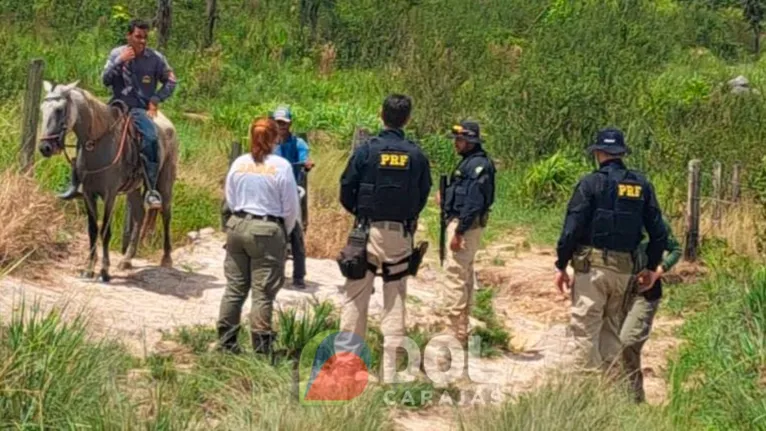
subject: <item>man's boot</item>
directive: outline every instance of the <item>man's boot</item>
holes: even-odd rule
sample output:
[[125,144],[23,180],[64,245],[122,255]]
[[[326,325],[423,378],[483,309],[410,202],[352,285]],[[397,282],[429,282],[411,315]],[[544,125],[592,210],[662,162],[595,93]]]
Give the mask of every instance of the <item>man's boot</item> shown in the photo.
[[238,343],[237,339],[239,331],[238,327],[218,327],[218,333],[219,343],[216,350],[220,352],[227,352],[235,354],[240,354],[242,351]]
[[159,165],[160,164],[148,161],[145,157],[144,162],[144,166],[146,171],[148,183],[147,186],[147,192],[145,200],[145,204],[152,209],[160,209],[162,206],[162,197],[156,189]]
[[273,362],[273,354],[272,345],[276,337],[276,334],[272,332],[257,332],[253,331],[255,332],[251,332],[251,339],[253,346],[253,350],[256,355],[262,355],[269,359],[270,362]]
[[63,200],[70,200],[81,196],[79,189],[80,183],[76,173],[76,169],[72,166],[70,177],[70,184],[67,190],[57,196]]

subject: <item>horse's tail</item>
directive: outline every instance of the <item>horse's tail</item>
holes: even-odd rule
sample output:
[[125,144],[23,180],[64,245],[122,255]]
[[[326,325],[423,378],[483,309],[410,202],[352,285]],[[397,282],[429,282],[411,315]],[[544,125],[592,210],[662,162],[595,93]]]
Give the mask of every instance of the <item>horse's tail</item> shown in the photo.
[[157,209],[149,209],[147,214],[145,215],[140,234],[140,241],[143,243],[147,234],[149,233],[153,234],[155,230],[157,217],[159,210]]

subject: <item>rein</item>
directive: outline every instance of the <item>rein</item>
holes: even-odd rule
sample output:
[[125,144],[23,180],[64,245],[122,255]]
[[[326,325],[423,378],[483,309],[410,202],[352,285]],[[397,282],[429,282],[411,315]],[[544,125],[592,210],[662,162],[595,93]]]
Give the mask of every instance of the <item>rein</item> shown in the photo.
[[[68,129],[68,123],[71,100],[67,95],[64,111],[64,120],[60,132],[56,134],[43,136],[41,140],[50,140],[55,139],[61,143],[62,150],[68,163],[74,167],[73,161],[66,150],[66,136]],[[127,134],[130,124],[130,120],[128,114],[122,117],[125,119],[122,133],[117,153],[110,164],[96,170],[84,170],[83,175],[93,174],[102,172],[116,165],[122,157],[125,144],[127,138]],[[86,149],[92,146],[112,131],[118,123],[115,122],[108,127],[105,132],[96,138],[87,140],[84,145]]]
[[[84,170],[83,175],[93,174],[102,172],[116,165],[122,157],[123,152],[125,144],[127,140],[127,134],[130,124],[130,119],[125,115],[125,120],[123,128],[117,153],[116,153],[114,158],[110,164],[96,170]],[[92,140],[88,140],[86,144],[95,142]],[[110,132],[113,126],[110,126],[109,130]],[[67,154],[67,160],[69,157]],[[102,137],[106,135],[105,133]]]

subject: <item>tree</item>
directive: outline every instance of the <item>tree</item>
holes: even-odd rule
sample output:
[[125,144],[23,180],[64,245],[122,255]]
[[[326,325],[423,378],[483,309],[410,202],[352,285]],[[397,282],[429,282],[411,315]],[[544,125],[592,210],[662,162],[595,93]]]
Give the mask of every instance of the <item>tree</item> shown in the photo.
[[762,23],[766,10],[766,0],[742,0],[743,12],[744,17],[754,34],[754,46],[756,55],[760,56],[760,36],[762,29]]

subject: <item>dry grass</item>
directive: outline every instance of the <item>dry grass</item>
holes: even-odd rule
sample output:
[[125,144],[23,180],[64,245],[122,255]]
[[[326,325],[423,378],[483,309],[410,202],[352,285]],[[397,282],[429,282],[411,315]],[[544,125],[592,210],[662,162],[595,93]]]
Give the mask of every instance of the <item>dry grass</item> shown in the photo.
[[42,191],[33,179],[10,170],[0,173],[0,202],[4,202],[0,209],[0,267],[9,272],[18,263],[33,264],[60,257],[66,252],[66,244],[59,235],[66,223],[63,212],[58,208],[54,197]]
[[[715,223],[713,219],[713,208],[712,203],[702,204],[700,218],[700,228],[701,238],[717,238],[725,240],[730,249],[740,254],[755,258],[759,258],[759,252],[757,247],[758,225],[764,223],[760,207],[756,204],[745,200],[736,204],[722,204],[720,223]],[[673,226],[677,237],[680,241],[684,241],[685,231],[685,221],[681,221]]]
[[309,224],[306,236],[306,247],[307,255],[314,258],[327,258],[334,259],[345,244],[353,219],[341,206],[339,202],[339,182],[349,155],[348,151],[341,150],[324,143],[319,139],[313,139],[311,157],[317,165],[310,173],[308,182],[309,196]]
[[353,221],[351,216],[349,215],[337,204],[333,207],[321,206],[317,204],[312,204],[309,210],[309,224],[305,239],[307,256],[314,258],[327,258],[334,259],[338,253],[346,244],[347,236]]

